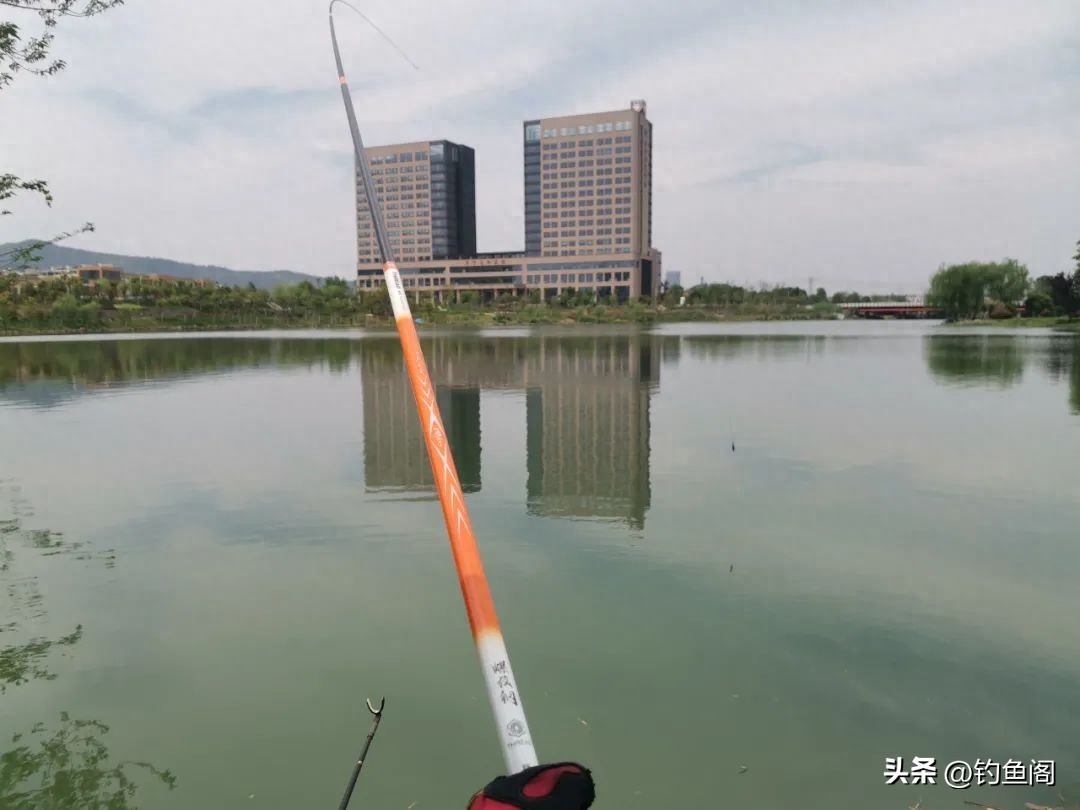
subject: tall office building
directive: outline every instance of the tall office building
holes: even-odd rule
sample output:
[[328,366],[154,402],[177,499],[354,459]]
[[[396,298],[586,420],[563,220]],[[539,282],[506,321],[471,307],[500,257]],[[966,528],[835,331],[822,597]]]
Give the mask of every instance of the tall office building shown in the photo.
[[[365,149],[393,251],[398,262],[409,262],[470,257],[476,254],[475,156],[473,148],[445,140],[369,147]],[[358,265],[382,262],[363,186],[362,174],[356,169]]]
[[[376,189],[385,201],[383,208],[404,287],[418,299],[423,293],[441,302],[468,292],[487,301],[499,295],[537,294],[548,300],[567,293],[590,293],[601,299],[624,300],[655,297],[660,290],[661,254],[652,244],[652,130],[644,101],[634,101],[624,110],[524,121],[525,251],[476,252],[474,155],[471,149],[445,141],[370,148]],[[358,289],[369,290],[382,287],[381,259],[358,181]]]
[[652,123],[647,119],[645,101],[635,101],[625,110],[539,119],[524,122],[524,181],[525,185],[526,253],[531,256],[587,256],[607,254],[645,256],[652,248]]

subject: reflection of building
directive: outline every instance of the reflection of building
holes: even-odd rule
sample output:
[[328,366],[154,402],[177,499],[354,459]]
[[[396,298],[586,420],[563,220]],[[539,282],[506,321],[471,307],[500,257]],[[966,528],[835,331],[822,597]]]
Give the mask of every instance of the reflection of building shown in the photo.
[[[637,336],[595,336],[583,338],[439,338],[424,340],[424,348],[464,491],[480,489],[480,388],[526,391],[527,511],[533,515],[618,519],[640,528],[650,504],[649,455],[651,394],[659,379],[659,338]],[[366,484],[367,488],[434,492],[433,481],[410,388],[397,346],[388,341],[384,348],[372,340],[362,353]]]
[[[361,354],[364,436],[365,481],[367,489],[434,492],[434,480],[424,444],[415,401],[399,354],[370,350]],[[478,387],[465,388],[436,385],[436,398],[454,457],[463,492],[477,492],[481,489],[480,410],[480,391]]]
[[656,374],[651,344],[647,341],[616,348],[598,341],[588,348],[541,357],[544,365],[527,391],[527,507],[531,515],[616,518],[640,529],[650,504],[649,458],[651,385]]

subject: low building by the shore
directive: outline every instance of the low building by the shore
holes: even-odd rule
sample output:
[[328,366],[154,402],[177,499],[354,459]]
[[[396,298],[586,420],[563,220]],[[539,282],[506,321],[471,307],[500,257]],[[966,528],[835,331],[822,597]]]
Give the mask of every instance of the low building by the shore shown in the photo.
[[110,264],[91,264],[87,265],[80,265],[74,268],[73,274],[80,281],[90,286],[94,286],[102,281],[109,281],[115,283],[122,281],[126,274],[121,268]]

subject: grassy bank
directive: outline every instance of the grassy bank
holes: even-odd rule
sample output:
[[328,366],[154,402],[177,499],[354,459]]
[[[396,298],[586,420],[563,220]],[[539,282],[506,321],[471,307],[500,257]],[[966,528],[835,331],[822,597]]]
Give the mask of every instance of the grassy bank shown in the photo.
[[[230,330],[373,328],[393,326],[389,294],[386,289],[351,290],[344,280],[331,278],[315,285],[308,282],[267,290],[199,284],[186,281],[127,276],[118,281],[82,281],[72,276],[39,277],[0,272],[0,335],[103,334],[126,332],[188,332]],[[546,324],[614,324],[699,321],[816,320],[836,318],[838,308],[821,289],[815,297],[798,288],[748,289],[724,284],[696,286],[684,295],[680,289],[669,291],[661,302],[599,300],[589,291],[563,290],[557,298],[544,302],[536,292],[526,296],[503,294],[485,302],[468,290],[455,303],[441,304],[431,294],[409,294],[414,316],[423,324],[483,327]],[[687,306],[674,306],[683,299]]]
[[[531,305],[515,310],[490,310],[466,307],[429,311],[417,310],[413,313],[421,327],[428,325],[474,327],[545,325],[778,321],[835,319],[835,316],[801,312],[734,312],[721,309],[689,308],[674,310],[636,305],[565,308],[556,306]],[[50,321],[7,324],[0,328],[0,336],[11,336],[177,332],[382,328],[392,328],[395,322],[391,316],[367,314],[353,317],[313,316],[299,318],[284,316],[235,317],[204,315],[180,318],[129,317],[90,319],[78,324]]]
[[[309,329],[392,328],[394,323],[388,307],[373,307],[376,311],[357,311],[305,311],[296,306],[286,310],[267,307],[254,311],[207,311],[194,308],[146,308],[127,305],[106,309],[93,304],[63,311],[44,308],[15,317],[0,318],[0,336],[166,332],[237,331]],[[691,322],[823,320],[836,319],[835,308],[827,305],[810,308],[794,306],[688,306],[671,308],[637,301],[619,304],[600,303],[573,305],[517,302],[492,305],[468,304],[438,306],[424,300],[413,304],[413,314],[422,327],[427,325],[473,327],[592,324],[614,324]]]
[[1080,320],[1061,317],[1045,317],[964,320],[947,323],[948,326],[973,327],[1022,328],[1051,328],[1063,331],[1080,331]]

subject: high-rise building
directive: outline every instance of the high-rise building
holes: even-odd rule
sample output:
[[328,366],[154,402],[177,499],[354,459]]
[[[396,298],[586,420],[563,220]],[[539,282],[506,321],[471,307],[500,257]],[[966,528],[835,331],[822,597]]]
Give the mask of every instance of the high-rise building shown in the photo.
[[[369,147],[365,150],[393,252],[397,261],[406,262],[472,257],[476,253],[475,156],[471,147],[443,140]],[[363,186],[362,174],[356,169],[358,265],[382,262]]]
[[[440,301],[467,293],[489,300],[499,295],[539,295],[548,300],[567,294],[589,294],[617,301],[655,297],[660,291],[661,254],[652,244],[652,130],[644,101],[632,101],[628,109],[524,121],[525,250],[477,254],[475,232],[475,188],[472,150],[445,141],[369,148],[377,190],[385,196],[384,210],[404,288],[417,297],[425,293]],[[360,199],[357,288],[367,290],[382,287],[381,262],[367,208]],[[445,171],[437,165],[436,148],[441,142]],[[426,161],[428,183],[421,184]]]
[[628,110],[546,118],[524,122],[524,176],[525,186],[526,254],[535,256],[646,255],[652,246],[652,124],[647,118],[645,101],[634,101]]

